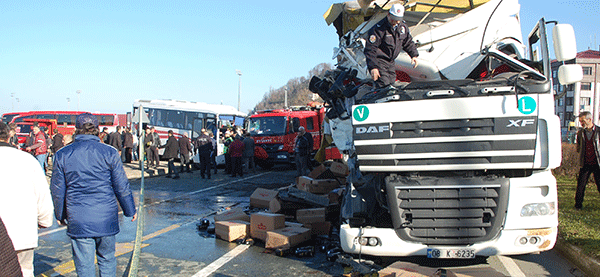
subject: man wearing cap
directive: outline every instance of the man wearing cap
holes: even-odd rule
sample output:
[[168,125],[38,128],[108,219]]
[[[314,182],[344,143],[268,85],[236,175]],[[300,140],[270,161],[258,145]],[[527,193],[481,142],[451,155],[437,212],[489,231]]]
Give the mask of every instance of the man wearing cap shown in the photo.
[[74,263],[78,276],[97,276],[94,261],[97,257],[100,276],[116,276],[115,236],[119,231],[119,205],[125,217],[132,217],[133,222],[137,217],[136,208],[126,175],[117,149],[101,142],[99,136],[98,121],[95,115],[85,113],[77,117],[74,141],[57,151],[55,155],[54,165],[50,188],[54,205],[55,217],[61,225],[67,225],[67,234],[71,239]]
[[396,80],[395,67],[395,60],[403,49],[411,58],[411,62],[416,69],[418,62],[417,58],[419,54],[416,46],[412,39],[407,25],[403,22],[404,8],[401,4],[394,4],[390,9],[388,15],[384,19],[379,22],[369,31],[364,52],[366,57],[367,66],[376,86],[379,88],[393,84]]

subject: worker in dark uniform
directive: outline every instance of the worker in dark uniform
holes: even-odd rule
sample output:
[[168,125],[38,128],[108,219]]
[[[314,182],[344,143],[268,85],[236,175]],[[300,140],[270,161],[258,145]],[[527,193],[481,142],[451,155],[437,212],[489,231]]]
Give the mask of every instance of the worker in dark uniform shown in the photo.
[[367,65],[370,73],[378,88],[384,87],[392,84],[396,81],[395,66],[395,60],[403,49],[411,58],[411,64],[416,68],[418,63],[417,58],[419,54],[416,46],[412,39],[407,26],[403,21],[404,7],[400,4],[394,4],[390,9],[388,15],[384,19],[379,22],[369,31],[364,52],[366,57]]

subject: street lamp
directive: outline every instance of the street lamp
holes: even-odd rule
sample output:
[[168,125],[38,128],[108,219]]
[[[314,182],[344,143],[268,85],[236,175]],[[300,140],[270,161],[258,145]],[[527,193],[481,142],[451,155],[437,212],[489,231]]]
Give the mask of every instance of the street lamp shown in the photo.
[[80,104],[79,106],[80,102],[80,98],[81,90],[78,90],[76,91],[78,100],[77,105],[77,111],[81,110],[80,109]]
[[68,105],[68,109],[66,110],[70,110],[70,98],[68,97],[66,98]]
[[239,112],[240,111],[240,107],[241,91],[241,79],[242,73],[241,71],[236,69],[236,73],[239,77],[238,84],[238,104],[237,108]]
[[15,94],[13,93],[11,93],[11,97],[12,111],[14,111],[14,98]]

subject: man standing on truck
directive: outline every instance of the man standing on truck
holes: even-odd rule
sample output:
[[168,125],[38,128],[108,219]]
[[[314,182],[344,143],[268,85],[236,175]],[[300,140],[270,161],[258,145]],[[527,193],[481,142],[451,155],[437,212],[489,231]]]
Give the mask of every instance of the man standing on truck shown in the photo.
[[594,124],[592,118],[592,114],[587,111],[583,111],[579,116],[579,121],[583,128],[577,132],[576,148],[579,155],[579,159],[580,169],[577,182],[577,186],[575,200],[575,209],[581,210],[586,187],[590,174],[593,173],[595,182],[598,190],[600,192],[600,165],[598,158],[600,155],[599,149],[600,133],[600,127]]
[[412,39],[407,25],[403,22],[404,8],[401,4],[394,4],[390,9],[388,15],[384,19],[379,22],[369,31],[364,52],[369,70],[377,88],[388,86],[394,83],[396,79],[395,66],[395,60],[398,56],[401,50],[407,52],[411,58],[411,64],[416,68],[418,64],[417,58],[419,54],[416,46]]

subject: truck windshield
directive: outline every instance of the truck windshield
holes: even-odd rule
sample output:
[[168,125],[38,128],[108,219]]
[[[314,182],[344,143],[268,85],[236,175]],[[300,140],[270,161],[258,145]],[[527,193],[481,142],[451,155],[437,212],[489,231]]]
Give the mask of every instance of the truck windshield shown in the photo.
[[276,116],[272,117],[262,117],[250,118],[249,123],[249,127],[248,129],[251,136],[265,136],[284,135],[286,130],[286,118],[283,116]]

